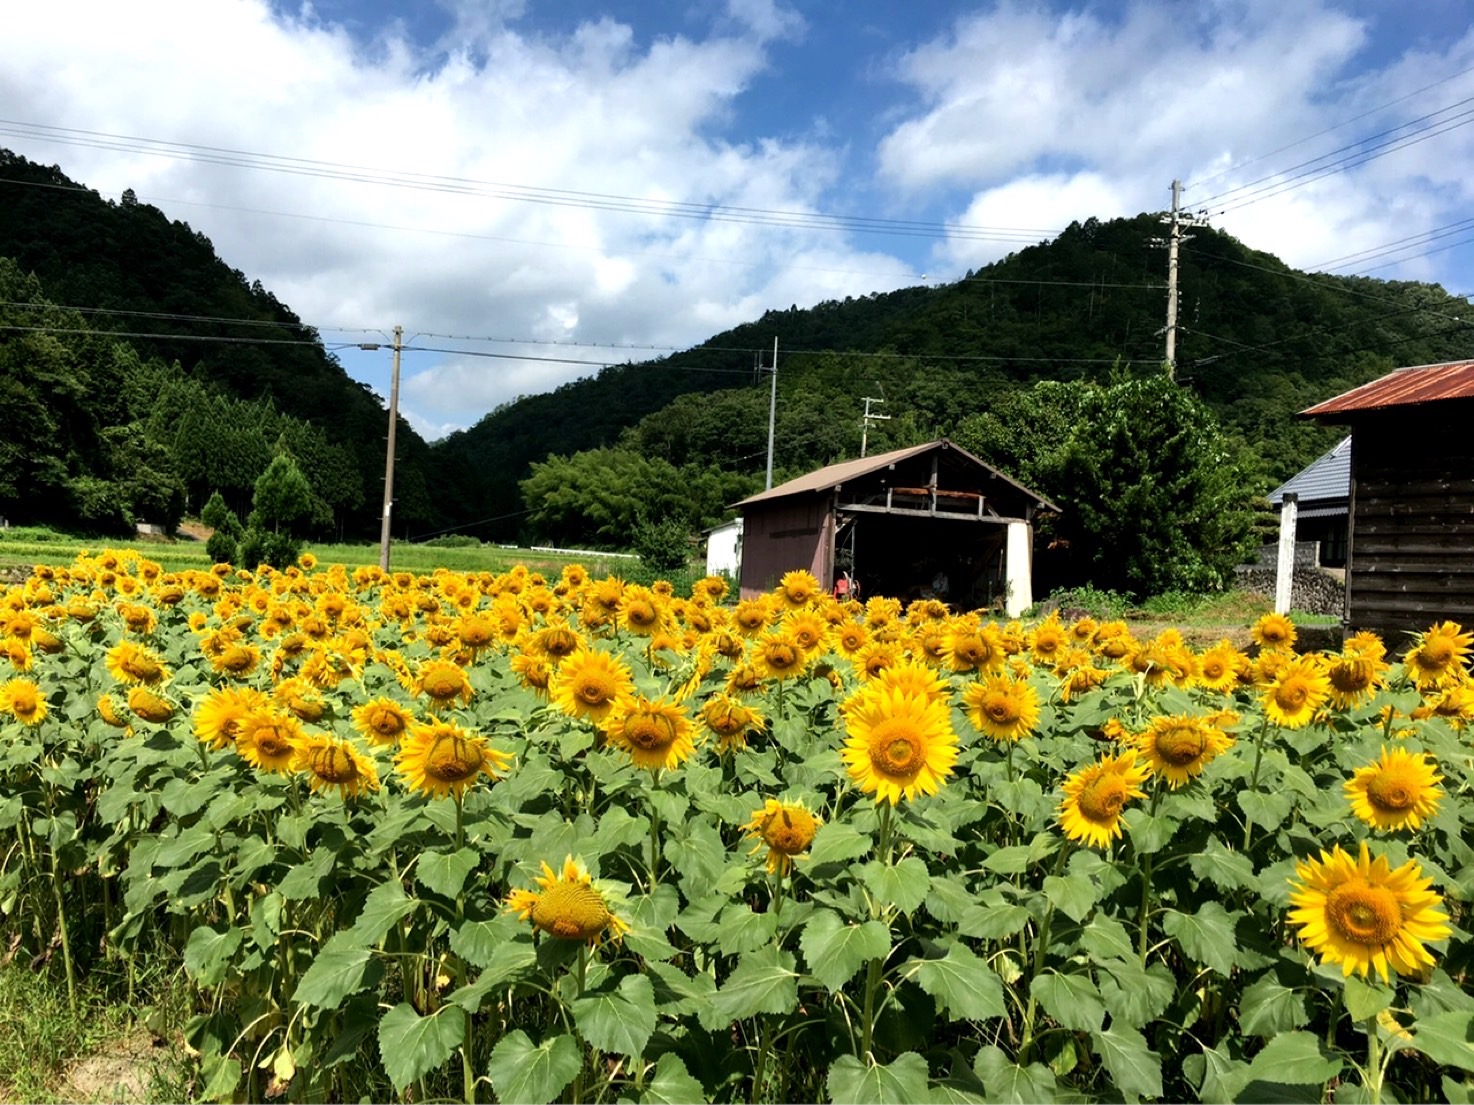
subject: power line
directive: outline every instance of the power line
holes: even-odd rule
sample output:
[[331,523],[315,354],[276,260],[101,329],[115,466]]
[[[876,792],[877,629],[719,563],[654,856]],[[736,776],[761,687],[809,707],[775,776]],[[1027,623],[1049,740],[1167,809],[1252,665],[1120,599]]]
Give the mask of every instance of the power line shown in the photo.
[[737,205],[643,198],[607,193],[528,186],[461,177],[393,171],[364,166],[155,139],[0,119],[0,134],[41,141],[307,177],[531,203],[659,217],[670,217],[815,230],[830,230],[913,237],[1034,242],[1040,234],[1053,237],[1059,231],[1034,228],[997,227],[753,207]]
[[1185,191],[1218,179],[1230,173],[1257,163],[1372,116],[1474,71],[1474,67],[1469,67],[1398,98],[1370,109],[1360,114],[1305,137],[1253,158],[1238,162],[1215,174],[1183,185]]

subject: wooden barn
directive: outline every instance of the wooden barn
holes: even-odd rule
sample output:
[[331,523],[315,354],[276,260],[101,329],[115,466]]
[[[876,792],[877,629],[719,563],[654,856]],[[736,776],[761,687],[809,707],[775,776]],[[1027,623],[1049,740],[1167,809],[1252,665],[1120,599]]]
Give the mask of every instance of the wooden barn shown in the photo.
[[1302,417],[1351,426],[1350,519],[1345,622],[1348,629],[1379,631],[1393,648],[1405,643],[1407,633],[1421,631],[1437,621],[1450,620],[1474,627],[1474,431],[1474,360],[1403,368],[1300,413]]
[[937,596],[959,609],[998,607],[1013,617],[1032,604],[1033,521],[1039,510],[1059,511],[1055,505],[948,440],[940,440],[827,466],[738,502],[744,526],[740,592],[747,598],[772,589],[787,571],[806,568],[831,590],[839,578],[857,583],[859,598],[885,594],[906,600]]

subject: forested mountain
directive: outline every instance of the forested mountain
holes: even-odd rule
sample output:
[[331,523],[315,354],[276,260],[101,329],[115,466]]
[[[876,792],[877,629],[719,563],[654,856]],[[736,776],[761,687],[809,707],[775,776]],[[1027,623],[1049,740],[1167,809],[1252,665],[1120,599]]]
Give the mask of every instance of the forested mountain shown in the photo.
[[[7,436],[6,452],[18,452],[28,477],[0,479],[0,514],[107,528],[142,510],[150,521],[165,520],[161,504],[136,503],[132,492],[114,486],[145,447],[153,465],[149,484],[179,487],[197,509],[210,490],[219,488],[240,508],[274,448],[289,448],[316,482],[322,531],[378,533],[387,414],[376,395],[350,377],[295,314],[259,284],[218,258],[208,238],[127,194],[116,204],[72,181],[61,172],[0,149],[0,260],[0,358],[1,418],[25,436]],[[435,518],[426,483],[427,446],[402,419],[397,434],[396,519],[424,527]],[[56,435],[39,432],[53,422],[62,427]]]
[[[766,462],[768,383],[752,371],[756,356],[768,363],[775,335],[779,340],[779,394],[775,457],[780,476],[859,454],[864,396],[884,397],[891,420],[871,426],[872,451],[947,434],[1036,380],[1105,380],[1115,364],[1153,372],[1161,363],[1166,253],[1153,243],[1165,230],[1155,215],[1072,225],[1056,239],[1021,251],[955,282],[776,311],[664,360],[605,369],[598,376],[509,404],[433,447],[447,485],[465,473],[447,517],[458,524],[493,518],[470,532],[507,536],[529,527],[571,538],[581,525],[522,497],[516,485],[550,454],[572,460],[555,466],[567,479],[576,476],[580,451],[620,446],[691,475],[713,468],[758,481]],[[1329,448],[1339,431],[1294,420],[1294,412],[1398,366],[1459,358],[1470,353],[1470,327],[1457,320],[1468,304],[1429,284],[1304,274],[1211,228],[1198,228],[1182,252],[1178,377],[1246,447],[1264,491]],[[469,473],[500,473],[472,484]]]

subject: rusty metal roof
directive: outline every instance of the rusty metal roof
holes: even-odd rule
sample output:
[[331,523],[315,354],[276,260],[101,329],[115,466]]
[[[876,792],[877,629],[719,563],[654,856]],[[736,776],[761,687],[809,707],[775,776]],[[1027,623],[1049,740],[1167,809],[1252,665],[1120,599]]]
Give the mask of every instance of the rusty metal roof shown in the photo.
[[739,501],[733,506],[740,507],[803,493],[828,491],[858,477],[883,469],[900,461],[941,448],[949,448],[1010,484],[1049,510],[1060,511],[1059,507],[947,439],[943,438],[922,444],[843,462],[821,468]]
[[1400,368],[1387,375],[1300,412],[1301,417],[1326,419],[1330,421],[1346,421],[1338,416],[1457,399],[1474,399],[1474,359],[1444,363]]

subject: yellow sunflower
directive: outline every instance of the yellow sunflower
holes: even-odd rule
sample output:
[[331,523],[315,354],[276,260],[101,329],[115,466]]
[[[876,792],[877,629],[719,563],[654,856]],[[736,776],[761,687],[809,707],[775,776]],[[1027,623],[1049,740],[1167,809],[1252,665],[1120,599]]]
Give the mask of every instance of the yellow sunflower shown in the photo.
[[833,634],[836,647],[843,656],[852,660],[870,643],[870,633],[863,625],[857,622],[847,620],[835,628]]
[[768,798],[763,808],[753,812],[751,821],[740,827],[749,835],[758,839],[750,854],[755,854],[767,846],[766,865],[768,872],[782,876],[789,874],[794,860],[807,850],[822,822],[802,804],[783,802]]
[[241,757],[257,769],[271,773],[288,773],[291,769],[297,746],[307,738],[299,720],[290,715],[265,707],[245,713],[236,726],[236,750]]
[[584,647],[584,641],[566,623],[556,622],[547,625],[533,634],[529,643],[529,649],[551,660],[556,664]]
[[624,590],[617,617],[617,626],[632,635],[650,637],[666,624],[667,616],[663,600],[648,588],[637,585],[629,585]]
[[1233,690],[1237,684],[1240,671],[1247,666],[1247,659],[1225,638],[1203,652],[1198,658],[1198,681],[1204,688],[1217,693],[1227,693]]
[[551,702],[567,715],[600,724],[621,700],[633,694],[634,684],[629,668],[616,656],[594,649],[582,649],[566,657],[548,682]]
[[775,593],[778,599],[791,609],[802,607],[818,599],[824,592],[817,578],[808,570],[794,570],[786,573],[781,579]]
[[1464,664],[1474,642],[1474,635],[1464,632],[1460,624],[1446,621],[1434,625],[1417,637],[1414,645],[1404,657],[1405,668],[1420,690],[1438,689],[1465,681],[1468,675]]
[[1135,736],[1134,743],[1153,775],[1164,778],[1170,788],[1175,789],[1201,773],[1207,764],[1235,743],[1216,723],[1220,719],[1198,716],[1178,715],[1154,718],[1143,732]]
[[1060,623],[1057,612],[1053,612],[1027,636],[1027,646],[1036,662],[1043,664],[1053,664],[1057,656],[1070,643],[1069,631]]
[[754,636],[767,628],[774,616],[775,609],[766,595],[740,601],[732,613],[732,620],[737,631],[744,636]]
[[945,647],[944,658],[947,667],[954,672],[981,671],[995,671],[1000,670],[1006,658],[997,627],[992,622],[981,625],[964,625],[954,629],[949,636]]
[[1297,638],[1297,633],[1293,622],[1285,615],[1271,612],[1261,616],[1250,629],[1251,638],[1263,649],[1278,650],[1285,651],[1291,649]]
[[511,757],[495,749],[481,736],[468,731],[451,721],[414,725],[402,740],[394,763],[411,789],[435,798],[442,798],[453,794],[459,799],[482,773],[493,780],[500,777],[512,763]]
[[161,724],[171,719],[176,711],[176,704],[156,693],[146,685],[139,684],[132,687],[129,691],[127,699],[128,708],[135,716],[152,723]]
[[14,678],[0,686],[0,708],[8,712],[19,721],[30,726],[38,725],[46,718],[48,711],[46,701],[37,684],[33,680],[22,678]]
[[372,760],[362,754],[351,742],[319,734],[306,737],[297,745],[291,769],[305,774],[313,792],[336,788],[343,799],[358,797],[360,793],[377,791],[380,785],[376,768]]
[[548,698],[550,683],[555,670],[553,661],[542,654],[530,651],[519,651],[510,657],[509,666],[521,684],[542,698]]
[[194,711],[194,732],[199,740],[217,750],[233,745],[238,737],[240,724],[247,714],[268,706],[269,700],[266,694],[256,689],[224,687],[211,692]]
[[1063,800],[1058,809],[1061,828],[1069,839],[1094,847],[1104,848],[1122,834],[1121,811],[1128,800],[1145,796],[1141,786],[1150,774],[1145,765],[1137,764],[1136,751],[1128,749],[1117,755],[1105,755],[1098,761],[1071,774],[1063,785]]
[[1325,671],[1330,687],[1332,705],[1339,710],[1349,710],[1358,706],[1371,697],[1384,682],[1384,674],[1388,665],[1378,657],[1364,654],[1344,648],[1342,654],[1329,660]]
[[716,737],[719,752],[735,751],[745,747],[748,731],[764,729],[766,722],[761,713],[755,708],[744,703],[728,692],[715,694],[703,704],[700,714],[703,723]]
[[951,693],[951,684],[930,664],[911,659],[903,659],[881,671],[872,684],[918,693],[931,698],[946,699]]
[[913,799],[916,795],[936,793],[952,770],[958,756],[958,744],[946,703],[912,691],[890,688],[880,684],[867,687],[845,704],[844,714],[848,738],[841,754],[851,778],[864,794],[874,793],[877,801],[899,802],[902,797]]
[[997,741],[1016,741],[1032,732],[1039,720],[1039,700],[1037,692],[1030,684],[999,674],[969,685],[963,689],[963,703],[969,718],[978,730]]
[[421,663],[415,683],[415,694],[425,696],[428,700],[427,707],[433,713],[438,713],[448,708],[458,699],[465,706],[474,694],[465,670],[449,660],[431,659]]
[[104,659],[107,671],[118,683],[140,683],[152,686],[168,680],[170,674],[161,657],[150,649],[124,638],[106,651]]
[[396,745],[414,722],[414,717],[408,708],[384,695],[355,707],[351,712],[352,727],[373,745]]
[[96,707],[99,715],[105,723],[114,728],[128,729],[130,725],[129,719],[125,714],[121,713],[109,694],[103,694],[96,700]]
[[619,702],[604,720],[602,727],[610,743],[628,753],[634,765],[653,771],[676,767],[694,752],[690,721],[680,706],[661,699],[652,700],[639,696],[630,696]]
[[1315,657],[1299,657],[1285,665],[1265,692],[1263,700],[1265,712],[1271,723],[1286,729],[1303,728],[1313,721],[1317,712],[1329,699],[1331,691],[1330,683]]
[[777,681],[786,680],[802,673],[806,668],[809,658],[792,634],[781,628],[764,634],[754,643],[751,654],[753,663],[765,679]]
[[629,925],[611,910],[608,891],[603,886],[596,886],[583,862],[568,855],[560,872],[556,872],[545,862],[541,863],[543,875],[534,880],[540,890],[513,890],[507,897],[506,908],[541,931],[559,939],[597,945],[606,932],[616,942],[629,930]]
[[1405,828],[1415,830],[1435,812],[1444,792],[1437,785],[1443,778],[1437,774],[1435,762],[1425,753],[1412,754],[1401,748],[1389,749],[1384,746],[1377,761],[1356,770],[1344,787],[1354,815],[1377,830],[1393,831]]
[[1332,851],[1296,864],[1298,883],[1292,882],[1290,923],[1298,928],[1298,940],[1324,963],[1340,964],[1345,977],[1355,972],[1364,977],[1374,968],[1384,982],[1389,982],[1389,965],[1398,975],[1419,976],[1435,962],[1424,944],[1451,936],[1447,915],[1441,911],[1442,899],[1413,859],[1392,870],[1385,855],[1372,860],[1365,840],[1356,859],[1336,845]]
[[252,644],[236,642],[222,645],[219,649],[208,653],[212,668],[218,673],[231,678],[244,678],[254,672],[261,658],[260,648]]
[[799,648],[807,654],[821,653],[827,646],[829,635],[829,624],[821,614],[811,609],[795,610],[786,616],[783,622],[783,626],[789,638],[797,644]]

